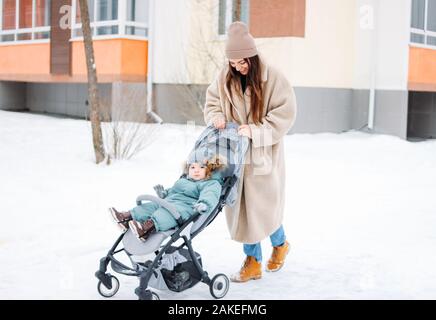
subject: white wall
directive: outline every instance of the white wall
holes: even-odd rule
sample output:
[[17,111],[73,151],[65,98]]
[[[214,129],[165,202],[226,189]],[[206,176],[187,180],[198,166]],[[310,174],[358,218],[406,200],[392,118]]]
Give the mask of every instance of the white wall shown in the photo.
[[153,59],[153,83],[189,83],[188,78],[189,80],[186,64],[188,33],[190,26],[190,5],[188,0],[154,0],[155,5],[154,10],[155,31],[154,36]]
[[[269,63],[281,69],[294,86],[309,87],[369,89],[371,82],[371,71],[376,70],[376,89],[403,90],[407,88],[408,63],[408,50],[411,0],[307,0],[306,11],[306,34],[304,38],[287,37],[277,38],[259,38],[255,40],[259,50]],[[161,83],[209,83],[216,72],[216,66],[225,61],[224,54],[225,37],[220,39],[216,34],[215,26],[217,19],[216,0],[157,0],[156,5],[156,22],[155,81]],[[374,7],[374,30],[363,30],[360,24],[362,16],[360,10],[365,4]]]
[[[354,43],[354,31],[352,27],[354,22],[354,11],[355,5],[354,0],[307,0],[306,13],[306,38],[285,37],[275,38],[259,38],[255,39],[258,48],[269,63],[276,66],[282,70],[294,86],[319,87],[335,87],[344,88],[351,87],[353,80]],[[217,17],[217,10],[212,9],[218,0],[204,0],[203,3],[209,3],[212,8],[207,15],[198,8],[193,14],[198,22],[192,23],[191,38],[192,43],[201,43],[197,34],[201,29],[209,38],[208,48],[212,50],[211,55],[219,61],[224,52],[224,44],[225,40],[217,38],[216,31],[212,27],[216,25]],[[204,80],[204,68],[198,68],[197,65],[201,59],[191,60],[190,69],[193,74],[194,83],[208,83],[211,71],[208,78]],[[206,56],[201,63],[206,64],[210,63]]]
[[[353,87],[359,89],[368,89],[371,85],[372,74],[375,72],[375,88],[382,90],[407,90],[409,44],[410,30],[411,0],[356,0],[357,4],[355,14],[356,18],[354,26],[355,32],[355,43],[354,80]],[[374,8],[374,27],[371,29],[362,28],[361,21],[365,22],[363,15],[369,12],[365,8]]]
[[408,69],[410,28],[411,6],[411,0],[381,0],[379,6],[380,10],[378,18],[381,22],[378,40],[379,46],[379,50],[377,50],[377,73],[376,88],[394,90],[398,89],[403,90],[407,90]]
[[353,14],[355,6],[354,1],[348,0],[306,0],[306,33],[304,38],[277,38],[261,40],[260,50],[266,53],[271,64],[281,67],[285,72],[294,86],[311,87],[327,87],[346,88],[351,86],[353,75],[352,65],[354,52],[353,39],[354,33],[352,27],[354,20]]

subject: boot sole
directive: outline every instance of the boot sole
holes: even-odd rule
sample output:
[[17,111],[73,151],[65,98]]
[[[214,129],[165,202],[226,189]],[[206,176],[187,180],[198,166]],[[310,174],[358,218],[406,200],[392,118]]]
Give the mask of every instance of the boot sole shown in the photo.
[[229,279],[232,281],[230,282],[239,283],[243,283],[247,282],[251,280],[257,280],[262,278],[262,275],[257,276],[253,277],[252,277],[243,281],[241,280]]
[[[272,270],[271,270],[267,268],[265,268],[266,273],[267,272],[271,272],[271,273],[279,271],[284,265],[284,260],[282,264],[279,268]],[[285,259],[286,257],[290,251],[290,244],[288,248],[288,249],[285,255]]]
[[130,229],[137,238],[138,240],[142,242],[146,242],[146,239],[143,239],[143,237],[140,237],[135,227],[130,226],[130,222],[129,225]]

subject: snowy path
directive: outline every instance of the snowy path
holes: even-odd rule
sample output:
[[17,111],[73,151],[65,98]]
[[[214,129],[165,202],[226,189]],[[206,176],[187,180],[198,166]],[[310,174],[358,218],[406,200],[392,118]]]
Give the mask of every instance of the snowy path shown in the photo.
[[[412,143],[389,136],[351,132],[343,134],[299,134],[286,137],[287,189],[285,229],[292,246],[286,265],[280,272],[273,274],[264,273],[263,279],[245,284],[232,284],[227,299],[342,299],[436,298],[436,141]],[[108,167],[94,165],[89,124],[85,121],[0,111],[0,197],[1,201],[0,246],[0,299],[102,299],[97,292],[94,274],[98,267],[98,262],[118,235],[118,230],[108,217],[107,210],[109,206],[125,209],[131,208],[138,193],[153,193],[152,186],[158,183],[168,186],[179,177],[182,163],[202,129],[188,130],[179,125],[165,125],[158,127],[154,143],[133,160],[117,162]],[[210,275],[221,273],[229,274],[239,269],[243,259],[241,245],[230,240],[223,215],[194,241],[195,250],[200,252],[205,266]],[[199,285],[180,294],[159,292],[162,299],[211,299],[208,287]],[[137,279],[119,276],[121,287],[116,299],[137,299],[133,292],[137,284]],[[271,250],[268,241],[263,241],[264,260],[268,259]]]

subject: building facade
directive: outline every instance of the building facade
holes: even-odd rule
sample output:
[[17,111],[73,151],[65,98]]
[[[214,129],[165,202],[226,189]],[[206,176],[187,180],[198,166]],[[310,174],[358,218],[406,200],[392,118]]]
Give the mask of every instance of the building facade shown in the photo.
[[[281,69],[295,89],[298,103],[298,118],[291,132],[311,133],[320,132],[340,132],[356,129],[370,128],[373,132],[396,135],[404,139],[410,137],[430,138],[436,136],[436,0],[166,0],[90,0],[98,77],[103,95],[111,106],[123,106],[133,92],[141,92],[141,99],[134,99],[136,108],[145,108],[146,101],[147,79],[152,83],[154,111],[166,122],[184,123],[190,120],[203,125],[202,112],[206,88],[226,61],[224,53],[226,27],[233,21],[241,20],[247,23],[261,53],[268,63]],[[86,113],[86,70],[77,1],[33,0],[2,0],[0,56],[0,108],[15,108],[60,113],[80,116]],[[71,3],[73,9],[70,30],[57,29],[62,15],[58,9]]]
[[[0,109],[27,110],[54,113],[85,118],[88,112],[87,73],[78,0],[0,0]],[[144,96],[146,88],[148,47],[147,33],[148,3],[143,0],[90,0],[89,10],[94,43],[94,48],[100,93],[103,104],[108,107],[122,105],[128,101],[136,108],[144,108],[146,102]]]

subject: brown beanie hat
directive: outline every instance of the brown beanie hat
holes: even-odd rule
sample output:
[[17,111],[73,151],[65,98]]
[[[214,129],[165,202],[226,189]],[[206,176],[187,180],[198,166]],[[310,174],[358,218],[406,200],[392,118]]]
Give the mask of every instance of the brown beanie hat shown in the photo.
[[236,21],[231,24],[228,29],[228,38],[226,44],[226,55],[228,59],[240,59],[252,57],[258,54],[254,39],[248,31],[248,27],[244,23],[240,21]]

